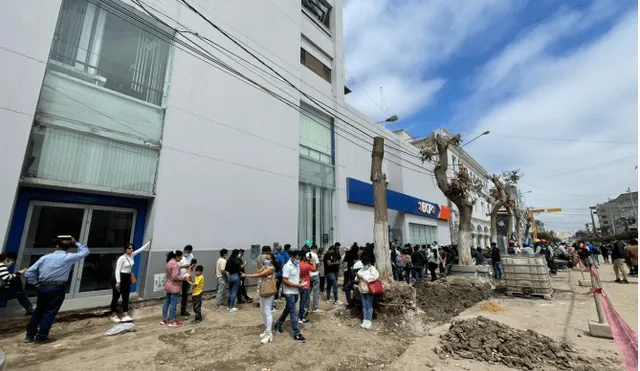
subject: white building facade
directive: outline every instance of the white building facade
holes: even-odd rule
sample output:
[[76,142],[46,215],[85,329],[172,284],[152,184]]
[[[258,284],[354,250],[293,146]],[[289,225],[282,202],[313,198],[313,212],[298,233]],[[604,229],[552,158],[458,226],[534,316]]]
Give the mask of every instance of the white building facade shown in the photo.
[[[373,241],[373,213],[370,175],[372,136],[386,137],[384,169],[389,179],[389,222],[392,236],[411,243],[449,243],[449,213],[444,195],[438,190],[430,167],[420,162],[417,149],[345,104],[341,0],[313,0],[247,3],[231,1],[188,1],[203,17],[176,0],[55,0],[40,2],[11,0],[0,4],[0,143],[5,150],[0,181],[0,236],[4,242],[3,251],[18,253],[18,268],[27,267],[52,249],[51,237],[69,233],[91,249],[91,254],[73,268],[68,287],[69,298],[109,295],[114,262],[128,241],[140,246],[152,235],[154,239],[150,251],[136,256],[137,294],[147,297],[161,296],[166,252],[190,245],[208,277],[213,277],[219,249],[245,249],[252,266],[256,249],[274,243],[300,245],[309,239],[323,248],[340,241],[343,245]],[[208,279],[205,290],[215,289],[215,279]]]

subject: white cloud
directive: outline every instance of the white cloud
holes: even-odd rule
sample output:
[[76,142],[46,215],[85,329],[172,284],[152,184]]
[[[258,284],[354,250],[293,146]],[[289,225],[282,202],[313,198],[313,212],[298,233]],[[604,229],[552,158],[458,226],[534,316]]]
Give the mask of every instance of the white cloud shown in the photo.
[[[347,80],[352,83],[353,93],[347,96],[347,101],[370,116],[378,119],[381,114],[379,90],[382,85],[386,102],[391,114],[406,118],[431,102],[446,80],[434,74],[434,69],[451,58],[465,53],[470,41],[476,39],[491,27],[493,32],[498,31],[496,20],[523,6],[523,2],[498,0],[490,1],[412,0],[402,1],[380,0],[347,0],[344,5],[344,26]],[[487,36],[484,48],[491,44],[491,39]],[[483,47],[476,44],[474,48]]]
[[[528,203],[536,207],[563,207],[570,213],[540,216],[553,230],[577,230],[589,221],[588,206],[604,201],[609,193],[613,199],[628,187],[637,190],[637,160],[630,159],[563,176],[542,180],[538,179],[579,169],[637,154],[637,145],[590,143],[585,141],[637,141],[638,133],[638,46],[637,11],[623,16],[611,30],[598,39],[567,54],[556,56],[548,50],[560,39],[576,32],[575,27],[588,28],[587,21],[594,23],[605,16],[600,8],[591,8],[580,14],[571,12],[553,19],[520,38],[485,65],[482,76],[477,80],[478,90],[460,111],[480,113],[472,130],[476,132],[489,130],[493,133],[468,148],[486,168],[495,172],[510,168],[519,168],[526,174],[521,186],[524,191],[533,191],[527,198]],[[572,138],[576,142],[543,141],[500,137],[499,134],[556,138]],[[496,97],[501,97],[502,101],[496,103]]]

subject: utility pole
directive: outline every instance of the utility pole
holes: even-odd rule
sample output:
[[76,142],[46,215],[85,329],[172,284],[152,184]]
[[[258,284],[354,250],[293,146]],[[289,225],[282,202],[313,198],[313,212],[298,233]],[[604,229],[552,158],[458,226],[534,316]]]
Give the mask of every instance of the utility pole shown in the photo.
[[633,200],[632,194],[630,188],[628,188],[627,191],[629,195],[630,200],[632,205],[634,216],[635,217],[637,217],[637,214],[635,204]]
[[384,138],[375,136],[373,144],[371,168],[371,174],[370,179],[373,185],[374,211],[374,249],[376,260],[376,266],[379,272],[381,280],[389,282],[393,280],[393,274],[391,266],[389,247],[388,215],[386,194],[387,188],[386,174],[383,173],[382,168],[384,153]]
[[594,218],[593,213],[594,215],[594,209],[596,209],[596,207],[591,206],[589,210],[590,210],[590,214],[592,222],[594,232],[597,239],[600,240],[600,237],[596,227]]

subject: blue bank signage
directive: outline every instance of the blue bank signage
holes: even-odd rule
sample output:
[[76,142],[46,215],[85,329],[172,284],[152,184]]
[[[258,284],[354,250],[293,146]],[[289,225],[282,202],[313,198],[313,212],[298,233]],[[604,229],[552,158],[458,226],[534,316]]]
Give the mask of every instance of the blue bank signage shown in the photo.
[[[450,220],[450,211],[448,207],[420,199],[401,193],[390,190],[387,190],[387,208],[393,210],[428,217],[444,220]],[[373,185],[369,183],[364,182],[351,178],[347,178],[347,201],[354,203],[370,206],[374,206],[373,197]]]

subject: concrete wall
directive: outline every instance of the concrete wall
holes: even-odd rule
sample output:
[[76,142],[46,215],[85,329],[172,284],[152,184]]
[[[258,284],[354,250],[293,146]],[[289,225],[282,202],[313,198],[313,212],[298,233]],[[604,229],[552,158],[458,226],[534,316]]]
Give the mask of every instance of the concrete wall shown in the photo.
[[[2,1],[0,15],[0,146],[4,150],[0,163],[0,210],[0,241],[4,244],[12,212],[24,157],[47,60],[61,0],[37,2],[14,0]],[[33,23],[37,19],[37,28]]]

